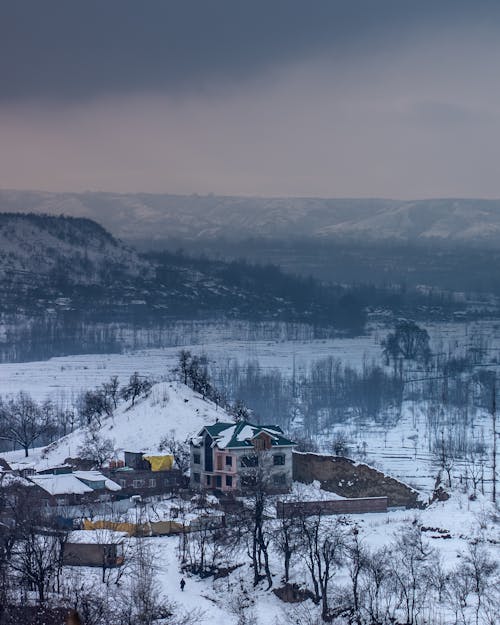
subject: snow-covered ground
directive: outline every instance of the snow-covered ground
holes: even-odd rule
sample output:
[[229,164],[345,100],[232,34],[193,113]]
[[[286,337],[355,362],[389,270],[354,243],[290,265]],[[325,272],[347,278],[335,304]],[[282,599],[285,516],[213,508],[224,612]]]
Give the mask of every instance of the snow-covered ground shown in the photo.
[[[255,590],[252,586],[252,573],[248,555],[243,547],[234,554],[231,565],[241,565],[226,577],[216,580],[212,576],[204,579],[181,570],[179,559],[179,536],[144,538],[154,554],[155,572],[162,593],[185,613],[196,613],[196,622],[202,625],[224,622],[228,625],[253,622],[259,625],[273,625],[287,623],[296,610],[310,610],[310,614],[318,614],[318,608],[309,599],[302,605],[284,603],[262,583]],[[497,560],[500,556],[500,532],[493,505],[480,497],[475,501],[470,501],[466,495],[456,492],[449,501],[436,503],[424,511],[394,511],[381,514],[369,514],[346,517],[347,522],[346,529],[355,524],[359,530],[360,542],[371,550],[390,545],[400,530],[422,524],[424,542],[436,550],[445,572],[456,567],[467,550],[470,542],[476,539],[485,543],[492,558]],[[291,581],[311,589],[311,582],[303,559],[295,557],[292,560]],[[282,584],[283,567],[281,558],[271,547],[270,561],[274,588]],[[332,587],[347,585],[349,581],[347,571],[339,569],[333,579]],[[98,575],[95,570],[78,568],[73,571],[88,580],[94,575],[99,589]],[[183,592],[179,589],[181,577],[187,582]],[[243,606],[242,612],[246,620],[238,613],[237,606]],[[329,517],[333,525],[336,517]],[[440,621],[448,624],[454,621]],[[132,546],[135,539],[131,538]]]
[[[205,424],[228,418],[223,411],[179,383],[167,379],[176,361],[178,348],[168,348],[119,355],[59,357],[43,363],[0,364],[0,395],[25,390],[39,400],[49,397],[64,404],[71,404],[79,391],[97,386],[117,374],[123,384],[134,371],[164,379],[154,386],[150,396],[139,400],[133,409],[122,403],[112,418],[103,419],[102,435],[112,439],[117,450],[157,451],[161,436],[172,433],[181,440],[195,433]],[[178,557],[179,537],[144,538],[151,545],[155,558],[155,568],[161,592],[186,612],[197,610],[196,622],[201,625],[223,622],[229,625],[252,621],[260,625],[287,624],[295,608],[282,602],[263,586],[253,591],[248,558],[243,548],[231,564],[242,564],[227,577],[217,580],[192,576],[181,571]],[[467,550],[470,541],[479,539],[486,545],[492,558],[499,561],[500,535],[497,510],[486,496],[471,500],[456,480],[451,500],[437,503],[422,511],[391,511],[387,513],[353,516],[349,522],[357,524],[362,540],[372,549],[390,544],[400,529],[417,524],[426,525],[425,540],[439,551],[445,570],[453,569]],[[405,401],[402,418],[396,427],[385,429],[373,427],[366,429],[354,428],[348,433],[354,442],[356,456],[427,493],[432,489],[436,472],[429,449],[423,407]],[[257,358],[262,367],[279,368],[285,372],[292,372],[294,358],[296,367],[305,366],[312,361],[325,356],[339,357],[344,362],[359,366],[366,359],[380,359],[380,334],[373,332],[365,337],[312,342],[243,343],[217,343],[187,347],[197,354],[203,349],[213,361],[237,357],[241,362]],[[41,468],[64,461],[67,456],[75,456],[83,440],[83,431],[76,431],[46,450],[34,449],[28,460]],[[470,334],[470,330],[457,325],[430,328],[434,349],[446,348],[454,342],[460,347]],[[292,580],[302,585],[312,586],[303,561],[295,561],[292,570]],[[281,584],[282,566],[276,553],[271,552],[271,566],[275,587]],[[79,567],[74,573],[82,576],[87,584],[91,578],[99,588],[99,571]],[[312,485],[301,496],[320,499],[331,497]],[[496,329],[492,327],[488,347],[497,350]],[[334,586],[348,583],[345,571],[335,577]],[[242,621],[235,606],[242,604],[243,596],[247,621]],[[476,426],[488,436],[488,421],[477,419]],[[5,454],[8,460],[23,460],[23,451]],[[178,586],[182,576],[188,581],[183,593]],[[310,600],[306,606],[317,611]],[[304,489],[303,485],[295,485],[296,490]]]

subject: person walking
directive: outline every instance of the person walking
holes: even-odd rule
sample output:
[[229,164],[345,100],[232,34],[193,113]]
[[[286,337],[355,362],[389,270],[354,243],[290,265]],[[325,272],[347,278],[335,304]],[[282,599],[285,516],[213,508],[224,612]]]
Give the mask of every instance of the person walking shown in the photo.
[[185,588],[186,583],[183,577],[180,582],[180,585],[181,591],[184,591],[184,586]]

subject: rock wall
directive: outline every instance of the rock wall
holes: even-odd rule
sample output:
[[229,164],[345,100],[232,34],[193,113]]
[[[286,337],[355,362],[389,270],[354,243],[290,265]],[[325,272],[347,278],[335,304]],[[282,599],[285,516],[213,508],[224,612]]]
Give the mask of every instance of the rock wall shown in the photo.
[[388,507],[422,508],[426,505],[420,498],[418,491],[403,483],[365,464],[359,463],[345,457],[324,455],[309,453],[293,452],[293,474],[294,480],[309,484],[317,479],[323,489],[348,498],[373,497],[387,497]]

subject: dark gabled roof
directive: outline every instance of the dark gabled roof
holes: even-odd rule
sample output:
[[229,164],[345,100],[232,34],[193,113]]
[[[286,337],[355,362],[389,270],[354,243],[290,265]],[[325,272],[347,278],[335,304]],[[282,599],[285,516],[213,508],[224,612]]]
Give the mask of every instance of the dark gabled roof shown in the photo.
[[217,422],[214,424],[209,426],[205,426],[202,431],[205,430],[214,438],[222,431],[226,429],[235,425],[235,422]]
[[0,457],[0,470],[6,471],[10,471],[11,469],[10,465],[9,465],[5,459]]
[[207,426],[200,432],[200,436],[205,430],[214,440],[214,444],[221,449],[253,447],[252,440],[261,434],[264,433],[270,436],[272,446],[295,446],[294,442],[284,436],[283,432],[279,426],[275,425],[256,425],[245,421],[241,421],[237,423],[226,423],[218,422],[210,426]]

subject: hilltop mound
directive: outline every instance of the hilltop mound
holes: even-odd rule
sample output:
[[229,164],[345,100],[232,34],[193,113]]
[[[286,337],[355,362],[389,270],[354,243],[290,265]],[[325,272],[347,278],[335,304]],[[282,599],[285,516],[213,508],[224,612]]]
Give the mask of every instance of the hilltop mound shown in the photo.
[[[132,408],[125,402],[121,403],[115,411],[112,417],[104,418],[99,433],[105,438],[112,439],[114,448],[118,456],[122,457],[122,451],[141,451],[153,453],[158,452],[158,447],[162,438],[170,434],[181,442],[191,435],[195,434],[206,424],[211,424],[217,419],[230,421],[231,417],[221,408],[206,400],[186,386],[176,382],[161,382],[154,385],[149,396],[136,401]],[[31,452],[27,462],[35,465],[39,470],[64,462],[65,458],[78,456],[78,450],[84,439],[85,428],[78,429],[45,448],[38,448]],[[9,461],[24,461],[22,450],[3,455]]]

